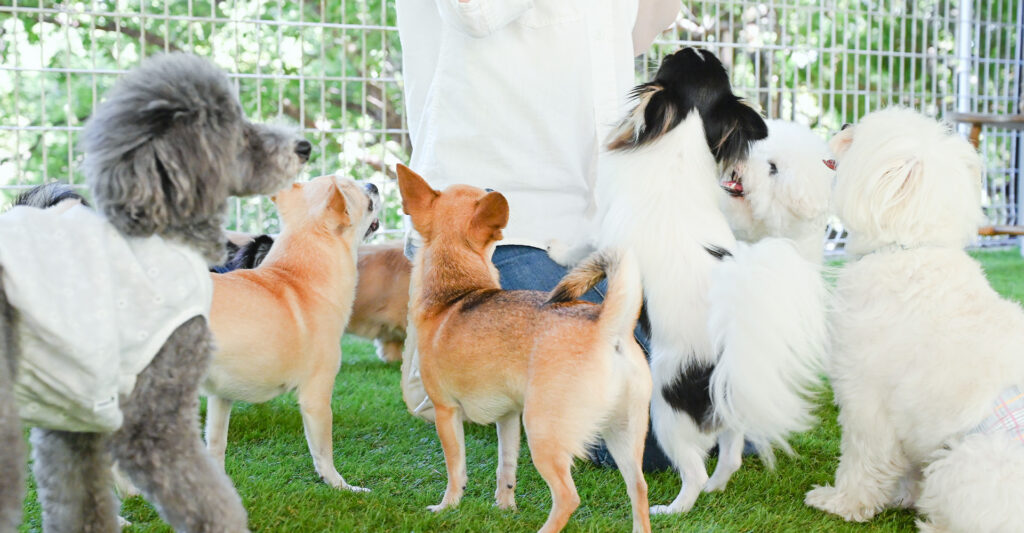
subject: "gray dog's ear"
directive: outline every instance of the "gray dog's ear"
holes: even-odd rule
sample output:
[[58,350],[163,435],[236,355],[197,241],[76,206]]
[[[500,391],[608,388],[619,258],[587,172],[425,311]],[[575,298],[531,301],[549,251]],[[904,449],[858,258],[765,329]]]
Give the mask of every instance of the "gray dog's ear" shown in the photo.
[[241,111],[227,76],[207,61],[185,54],[172,54],[151,58],[119,80],[85,126],[82,145],[86,152],[84,167],[98,209],[124,234],[144,236],[175,228],[192,233],[209,233],[223,205],[236,173],[237,155],[243,143]]

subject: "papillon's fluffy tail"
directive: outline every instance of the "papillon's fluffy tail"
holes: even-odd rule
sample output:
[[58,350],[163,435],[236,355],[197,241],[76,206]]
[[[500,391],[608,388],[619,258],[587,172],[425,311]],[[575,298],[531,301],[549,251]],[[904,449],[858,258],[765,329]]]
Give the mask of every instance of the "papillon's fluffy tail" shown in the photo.
[[631,335],[638,319],[643,299],[643,293],[639,268],[635,255],[629,250],[606,249],[595,252],[582,261],[562,279],[551,292],[547,304],[553,304],[570,302],[579,298],[607,276],[608,286],[598,321],[600,330],[608,333],[612,339],[620,335]]
[[723,254],[722,263],[713,270],[711,282],[709,328],[716,351],[721,354],[712,374],[710,386],[715,419],[728,428],[743,433],[770,466],[773,460],[772,449],[775,445],[790,453],[787,438],[790,433],[809,429],[814,420],[812,414],[814,393],[821,380],[828,341],[826,311],[828,291],[819,266],[804,260],[789,240],[769,238],[752,245],[740,244],[733,254]]

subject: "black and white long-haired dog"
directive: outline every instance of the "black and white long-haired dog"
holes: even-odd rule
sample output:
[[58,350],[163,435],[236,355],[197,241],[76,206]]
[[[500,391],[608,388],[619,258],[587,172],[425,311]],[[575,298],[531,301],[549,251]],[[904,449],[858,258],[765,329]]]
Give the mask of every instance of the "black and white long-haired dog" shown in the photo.
[[[786,440],[791,432],[808,428],[813,420],[808,392],[819,383],[820,364],[825,348],[825,289],[817,267],[802,259],[788,240],[766,239],[753,246],[738,245],[719,206],[721,169],[745,157],[751,142],[767,137],[767,129],[761,117],[732,93],[725,68],[711,52],[687,47],[665,58],[654,79],[633,89],[633,108],[613,132],[598,170],[595,246],[633,248],[641,266],[651,337],[651,364],[655,390],[652,400],[652,423],[659,443],[682,476],[682,489],[671,505],[651,507],[653,513],[675,513],[689,511],[701,491],[721,490],[740,465],[745,436],[771,465],[773,445],[789,450]],[[720,460],[710,481],[704,465],[706,454],[718,441]],[[572,262],[581,250],[553,247],[553,257],[560,262]]]

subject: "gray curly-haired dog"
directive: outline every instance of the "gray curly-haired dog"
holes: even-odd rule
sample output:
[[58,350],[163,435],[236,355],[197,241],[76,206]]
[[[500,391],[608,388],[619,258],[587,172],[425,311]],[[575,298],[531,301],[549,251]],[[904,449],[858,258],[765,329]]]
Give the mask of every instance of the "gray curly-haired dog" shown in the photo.
[[[95,207],[122,235],[136,237],[158,236],[196,250],[211,264],[224,261],[222,229],[229,195],[267,194],[280,189],[295,177],[311,154],[311,145],[289,129],[251,123],[245,118],[228,77],[209,62],[186,53],[155,56],[119,80],[85,126],[82,145],[86,154],[84,166]],[[69,432],[38,427],[31,430],[35,475],[45,531],[118,531],[117,504],[112,488],[111,463],[113,458],[174,530],[194,532],[234,532],[247,530],[247,514],[228,477],[208,455],[198,430],[198,385],[207,368],[213,340],[204,316],[193,316],[177,327],[141,373],[129,395],[120,397],[123,425],[111,434]],[[25,465],[20,424],[12,390],[18,359],[18,310],[12,307],[6,291],[0,291],[0,476],[0,532],[14,531],[20,521]]]

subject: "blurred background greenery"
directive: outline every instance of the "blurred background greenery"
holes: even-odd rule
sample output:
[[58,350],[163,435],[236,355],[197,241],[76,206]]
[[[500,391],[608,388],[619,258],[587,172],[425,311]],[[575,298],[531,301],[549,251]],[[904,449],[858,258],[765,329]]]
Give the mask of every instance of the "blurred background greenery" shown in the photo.
[[[307,173],[311,176],[338,171],[355,178],[375,180],[388,198],[384,226],[395,231],[401,224],[392,168],[410,157],[401,92],[401,54],[393,0],[272,1],[266,0],[93,0],[78,2],[49,2],[41,0],[0,0],[0,189],[8,199],[22,187],[59,179],[82,184],[77,138],[83,122],[118,74],[154,52],[187,50],[210,58],[233,75],[245,110],[254,120],[281,120],[301,127],[316,149]],[[798,120],[827,135],[875,108],[902,104],[939,117],[956,108],[958,91],[969,91],[970,112],[1011,113],[1020,102],[1022,8],[1019,0],[974,1],[971,5],[969,57],[957,58],[958,2],[951,0],[784,0],[764,2],[733,0],[697,0],[683,3],[675,25],[637,62],[637,81],[645,79],[664,55],[686,44],[698,43],[718,53],[729,66],[737,89],[767,116]],[[982,148],[988,168],[985,204],[995,223],[1017,222],[1021,148],[1019,134],[987,130]],[[279,226],[268,199],[233,200],[232,225],[244,231],[275,232]],[[957,87],[957,68],[970,69],[969,85]],[[546,61],[574,61],[554,53]]]

